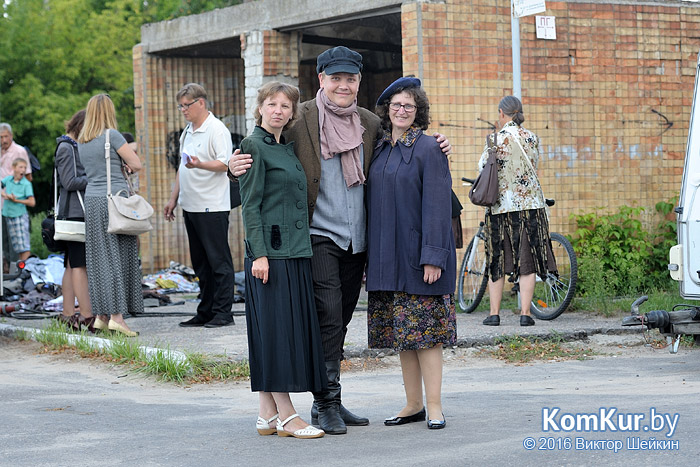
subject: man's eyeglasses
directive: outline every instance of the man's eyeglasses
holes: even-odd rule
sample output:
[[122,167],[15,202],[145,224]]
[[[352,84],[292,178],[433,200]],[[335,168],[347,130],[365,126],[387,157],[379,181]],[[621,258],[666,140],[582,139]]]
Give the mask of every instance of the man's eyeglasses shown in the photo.
[[411,113],[415,111],[417,107],[415,105],[409,104],[390,103],[389,106],[390,109],[397,112],[403,107],[406,113]]
[[189,109],[190,107],[201,99],[198,98],[196,99],[190,103],[184,104],[179,104],[177,105],[177,109],[181,111]]

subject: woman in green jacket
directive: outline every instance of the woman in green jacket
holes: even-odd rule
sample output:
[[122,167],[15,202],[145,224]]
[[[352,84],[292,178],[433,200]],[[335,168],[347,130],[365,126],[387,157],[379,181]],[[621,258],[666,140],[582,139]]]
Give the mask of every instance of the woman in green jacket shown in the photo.
[[[240,178],[243,220],[245,227],[246,318],[248,335],[251,389],[259,392],[260,407],[256,428],[261,435],[274,434],[304,438],[321,438],[325,433],[303,421],[296,412],[289,396],[290,392],[320,391],[327,387],[319,324],[315,310],[310,258],[312,254],[309,230],[306,177],[302,166],[294,152],[292,143],[285,144],[281,135],[297,114],[299,91],[293,86],[278,82],[271,82],[259,88],[255,113],[257,125],[251,135],[241,142],[241,151],[253,155],[252,167]],[[276,427],[271,426],[276,419]]]

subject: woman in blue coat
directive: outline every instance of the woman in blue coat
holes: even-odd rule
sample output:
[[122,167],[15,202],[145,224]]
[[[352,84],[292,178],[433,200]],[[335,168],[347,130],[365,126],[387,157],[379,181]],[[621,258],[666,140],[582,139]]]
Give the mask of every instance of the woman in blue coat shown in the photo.
[[[427,407],[428,428],[444,429],[445,421],[441,406],[442,346],[456,344],[456,321],[454,299],[454,288],[456,272],[456,254],[451,225],[451,177],[447,161],[434,138],[423,134],[429,123],[429,102],[418,78],[407,77],[398,79],[383,92],[377,103],[377,113],[381,117],[384,135],[377,145],[368,175],[368,225],[369,233],[367,278],[369,347],[374,348],[391,348],[399,351],[407,403],[396,417],[385,420],[385,425],[396,425],[425,420]],[[423,403],[423,385],[426,398]]]

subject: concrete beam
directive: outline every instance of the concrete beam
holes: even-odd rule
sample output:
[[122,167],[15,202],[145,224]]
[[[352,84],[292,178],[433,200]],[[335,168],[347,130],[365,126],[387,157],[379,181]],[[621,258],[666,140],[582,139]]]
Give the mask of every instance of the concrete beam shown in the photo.
[[367,14],[393,8],[398,8],[403,2],[399,0],[355,0],[351,2],[335,2],[331,9],[327,0],[259,0],[200,14],[183,17],[168,21],[147,24],[141,27],[141,43],[149,54],[228,39],[253,30],[282,29],[287,30],[347,18],[360,17]]

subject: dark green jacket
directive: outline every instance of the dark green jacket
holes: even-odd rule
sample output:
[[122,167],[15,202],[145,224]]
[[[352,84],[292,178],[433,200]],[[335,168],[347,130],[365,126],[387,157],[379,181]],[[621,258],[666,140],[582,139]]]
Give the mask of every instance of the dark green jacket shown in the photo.
[[307,208],[307,188],[305,172],[293,149],[293,144],[278,144],[272,135],[260,127],[256,127],[251,135],[241,142],[241,151],[252,155],[253,162],[251,168],[239,178],[242,204],[242,215],[245,227],[246,255],[252,260],[265,256],[271,259],[282,259],[311,257],[312,253],[309,230],[309,218]]

